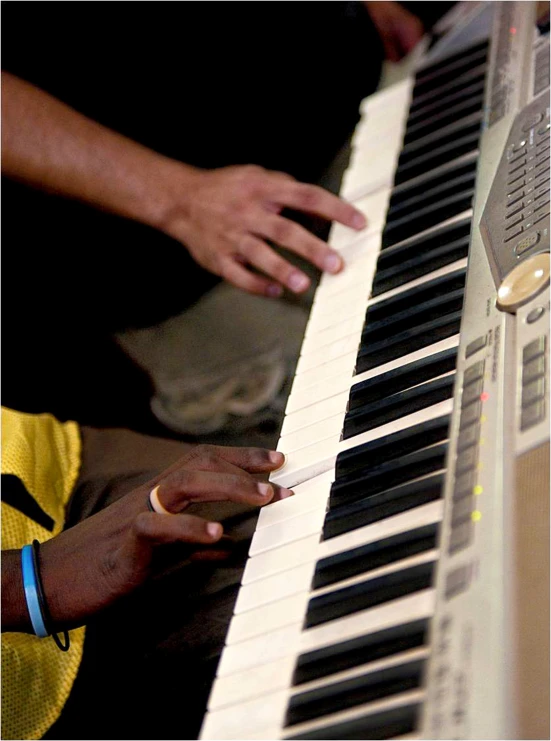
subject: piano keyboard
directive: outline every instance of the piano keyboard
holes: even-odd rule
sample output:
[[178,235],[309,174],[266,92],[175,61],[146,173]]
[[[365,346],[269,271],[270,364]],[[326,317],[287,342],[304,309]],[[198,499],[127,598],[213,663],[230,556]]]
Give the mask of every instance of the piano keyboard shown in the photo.
[[[464,300],[488,62],[489,42],[484,39],[422,66],[414,76],[364,101],[348,170],[343,180],[342,195],[363,211],[370,222],[361,235],[335,224],[329,242],[343,254],[347,267],[339,276],[325,274],[316,293],[278,445],[287,463],[271,480],[295,491],[295,496],[262,509],[202,729],[201,739],[303,739],[418,738],[427,694],[424,680],[431,651],[430,626],[436,606],[435,573],[441,556],[440,531],[444,511],[443,492],[447,478]],[[452,526],[470,519],[473,504],[468,496],[454,505]],[[469,426],[461,439],[464,450],[472,451]]]

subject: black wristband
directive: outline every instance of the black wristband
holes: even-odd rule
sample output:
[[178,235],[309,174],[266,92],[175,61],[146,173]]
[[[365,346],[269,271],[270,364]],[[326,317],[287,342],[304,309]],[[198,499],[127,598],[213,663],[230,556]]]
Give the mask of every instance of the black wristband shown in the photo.
[[68,651],[70,647],[70,638],[67,630],[62,631],[64,642],[63,644],[57,633],[51,631],[52,622],[51,617],[44,594],[40,570],[40,552],[39,554],[40,543],[36,539],[32,541],[32,556],[34,569],[36,577],[36,583],[37,595],[46,631],[51,635],[58,648],[62,651]]

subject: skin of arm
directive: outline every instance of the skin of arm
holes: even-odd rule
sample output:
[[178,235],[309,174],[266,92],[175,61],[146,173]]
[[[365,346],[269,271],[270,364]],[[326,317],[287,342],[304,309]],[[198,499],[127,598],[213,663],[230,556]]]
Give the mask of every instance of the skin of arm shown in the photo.
[[[307,230],[280,214],[285,208],[308,213],[329,220],[335,220],[355,230],[365,228],[366,218],[357,209],[319,187],[297,182],[291,176],[250,165],[202,170],[163,156],[91,120],[35,86],[8,73],[2,72],[2,171],[4,175],[50,192],[82,201],[95,207],[144,223],[165,233],[184,244],[200,265],[246,291],[271,296],[280,296],[283,286],[297,293],[308,289],[309,278],[267,245],[269,240],[307,259],[321,269],[336,273],[344,267],[340,256]],[[247,266],[254,266],[269,278],[252,272]]]
[[[230,501],[257,507],[291,496],[293,492],[273,484],[262,483],[257,478],[281,467],[285,459],[282,453],[256,448],[236,448],[198,445],[163,473],[104,509],[42,544],[40,551],[40,567],[43,587],[54,629],[71,628],[84,624],[89,618],[136,589],[155,573],[154,552],[164,544],[177,543],[188,544],[188,558],[195,560],[214,560],[224,558],[229,554],[223,536],[223,526],[217,522],[209,522],[189,511],[194,502]],[[11,550],[2,552],[2,631],[33,633],[23,589],[20,551]],[[159,500],[170,515],[148,511],[147,502],[150,490],[157,485]]]

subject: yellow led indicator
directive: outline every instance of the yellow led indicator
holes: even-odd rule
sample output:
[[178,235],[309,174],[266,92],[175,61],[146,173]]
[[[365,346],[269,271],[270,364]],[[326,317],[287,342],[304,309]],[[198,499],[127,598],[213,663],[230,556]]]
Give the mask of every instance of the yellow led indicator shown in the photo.
[[481,470],[483,469],[483,463],[481,462],[479,462],[476,467],[476,469],[480,471]]
[[481,512],[477,510],[476,510],[471,513],[471,518],[473,522],[479,522],[482,516]]
[[480,420],[481,423],[485,423],[487,418],[486,417],[485,415],[481,415]]
[[482,437],[481,439],[480,437],[479,444],[481,447],[485,445],[485,441]]
[[476,485],[473,490],[474,495],[481,495],[483,492],[483,487],[480,485]]

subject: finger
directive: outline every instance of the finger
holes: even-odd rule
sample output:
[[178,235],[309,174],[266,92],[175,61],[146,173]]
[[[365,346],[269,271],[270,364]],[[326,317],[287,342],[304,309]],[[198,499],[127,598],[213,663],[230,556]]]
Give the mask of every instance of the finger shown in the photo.
[[336,221],[344,225],[357,230],[365,228],[367,222],[363,213],[357,209],[321,187],[298,182],[288,182],[280,181],[274,197],[278,202],[291,209],[316,215],[330,221]]
[[[327,244],[303,227],[288,219],[278,215],[264,215],[263,221],[259,226],[264,236],[301,256],[322,270],[335,274],[343,268],[343,260],[337,252],[329,248]],[[261,253],[261,258],[268,264],[265,253]],[[283,272],[275,275],[280,281]],[[304,290],[304,288],[292,288],[292,290]],[[288,268],[293,266],[283,261]],[[286,284],[291,288],[289,284],[290,276]],[[260,266],[255,261],[255,265]],[[261,269],[266,269],[263,265]],[[273,251],[273,255],[277,257]]]
[[[310,282],[310,278],[286,260],[260,239],[251,236],[242,242],[240,249],[247,261],[295,293],[301,293],[308,289]],[[268,224],[265,214],[262,226],[266,227]],[[271,229],[272,233],[276,233],[277,229]],[[286,223],[293,224],[284,218]],[[271,231],[265,228],[265,232]]]
[[280,285],[262,276],[258,276],[231,257],[223,261],[221,272],[221,277],[238,288],[252,294],[259,295],[264,295],[273,298],[281,296],[283,290]]
[[190,503],[201,502],[230,501],[235,503],[261,506],[272,500],[275,491],[270,484],[259,482],[241,470],[239,475],[225,473],[182,469],[171,474],[162,480],[157,489],[157,496],[164,509],[171,513],[178,513],[185,509]]
[[[215,465],[218,458],[251,473],[269,473],[282,468],[285,462],[285,455],[280,452],[257,447],[244,447],[205,445],[199,445],[187,454],[186,459],[191,460],[195,463],[208,461],[210,466]],[[214,470],[211,466],[210,470]]]
[[145,541],[151,546],[178,542],[189,543],[209,544],[220,540],[223,534],[223,529],[220,523],[207,521],[202,518],[193,515],[163,516],[148,512],[139,513],[134,522],[134,531],[139,540]]

